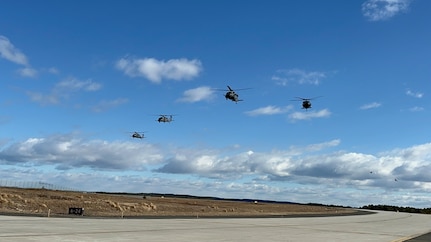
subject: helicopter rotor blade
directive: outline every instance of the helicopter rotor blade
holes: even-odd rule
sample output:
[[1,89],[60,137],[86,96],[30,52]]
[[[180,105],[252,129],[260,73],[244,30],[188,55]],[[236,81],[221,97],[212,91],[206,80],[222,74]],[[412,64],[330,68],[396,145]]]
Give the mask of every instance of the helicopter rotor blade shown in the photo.
[[236,91],[246,90],[253,89],[251,88],[243,88],[239,89],[236,89]]
[[234,89],[236,90],[232,89],[229,85],[227,86],[228,88],[229,89],[224,91],[237,91],[244,90],[253,89],[251,88],[246,88]]
[[218,91],[224,91],[225,92],[230,90],[227,89],[213,88],[212,88],[211,90]]
[[227,85],[228,89],[212,88],[212,90],[217,91],[232,92],[251,89],[253,88],[248,88],[234,89],[236,90],[232,89],[229,85],[228,87]]
[[292,99],[289,101],[305,101],[309,100],[309,99],[298,97],[294,97],[298,99]]
[[318,96],[314,97],[309,99],[310,100],[312,100],[323,97],[324,96]]
[[[308,101],[313,100],[324,96],[315,96],[317,97],[309,98],[295,97],[296,98],[304,101]],[[292,100],[292,101],[296,101],[295,100]],[[296,100],[297,101],[298,101],[300,100]]]

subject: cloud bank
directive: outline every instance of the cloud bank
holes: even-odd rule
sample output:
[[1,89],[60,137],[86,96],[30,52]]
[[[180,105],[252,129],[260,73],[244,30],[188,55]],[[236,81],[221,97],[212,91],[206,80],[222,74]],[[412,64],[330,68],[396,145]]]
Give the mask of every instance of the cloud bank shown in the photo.
[[[162,148],[145,142],[130,142],[94,140],[87,140],[69,134],[38,138],[32,138],[19,142],[4,144],[0,147],[0,174],[4,180],[18,176],[35,179],[66,186],[76,186],[86,190],[123,191],[136,192],[143,191],[181,193],[229,197],[241,197],[283,200],[302,202],[314,202],[331,203],[331,201],[346,202],[342,205],[365,205],[369,203],[382,202],[393,205],[396,197],[398,205],[425,206],[430,203],[431,179],[428,173],[431,168],[431,142],[404,148],[395,149],[375,154],[370,154],[335,150],[342,142],[337,139],[305,146],[292,146],[282,150],[273,150],[266,152],[247,150],[226,154],[221,149],[166,147]],[[41,176],[38,167],[43,167],[45,175]],[[45,167],[49,166],[56,170],[52,173]],[[289,192],[289,197],[285,197],[285,192]],[[201,177],[198,181],[192,177]],[[96,187],[91,184],[103,184]],[[363,194],[357,198],[358,192]],[[323,194],[328,197],[318,197]],[[209,193],[208,188],[214,189]]]

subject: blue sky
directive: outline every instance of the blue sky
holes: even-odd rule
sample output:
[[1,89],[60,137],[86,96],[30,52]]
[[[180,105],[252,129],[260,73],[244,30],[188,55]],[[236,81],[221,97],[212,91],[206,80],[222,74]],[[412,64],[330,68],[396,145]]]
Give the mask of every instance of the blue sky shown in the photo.
[[[0,42],[0,176],[2,180],[40,181],[87,191],[153,192],[345,205],[389,204],[402,206],[429,207],[431,203],[431,150],[430,129],[431,33],[429,29],[431,2],[423,0],[239,1],[80,1],[7,1],[1,1]],[[223,90],[228,85],[235,89],[251,88],[237,92],[242,102],[235,103],[225,99]],[[313,98],[310,110],[301,109],[301,102],[292,101],[296,97]],[[157,114],[175,114],[173,123],[156,123]],[[145,130],[146,139],[132,139],[129,132]]]

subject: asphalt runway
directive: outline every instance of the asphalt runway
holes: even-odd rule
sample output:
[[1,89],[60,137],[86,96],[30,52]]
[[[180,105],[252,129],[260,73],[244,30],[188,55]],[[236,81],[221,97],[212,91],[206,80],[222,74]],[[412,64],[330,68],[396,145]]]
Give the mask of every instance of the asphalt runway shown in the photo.
[[378,212],[373,214],[363,215],[322,217],[253,218],[219,218],[211,219],[207,218],[181,219],[175,218],[165,219],[116,219],[76,218],[58,218],[15,216],[0,216],[0,241],[136,241],[260,241],[298,241],[305,242],[326,241],[331,242],[340,241],[361,242],[365,241],[392,242],[399,242],[408,240],[427,233],[431,231],[431,215],[390,212]]

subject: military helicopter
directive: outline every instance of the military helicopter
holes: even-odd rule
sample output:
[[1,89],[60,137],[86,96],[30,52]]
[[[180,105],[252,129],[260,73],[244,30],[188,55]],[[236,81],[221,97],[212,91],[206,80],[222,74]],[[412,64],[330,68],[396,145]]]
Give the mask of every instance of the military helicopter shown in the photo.
[[175,115],[159,115],[159,117],[156,121],[160,122],[158,123],[162,122],[166,123],[167,122],[169,123],[173,121],[173,116]]
[[132,133],[131,137],[134,138],[142,139],[146,137],[144,137],[144,132],[130,132]]
[[290,101],[302,101],[302,109],[303,109],[307,110],[312,107],[311,100],[316,99],[321,97],[322,96],[317,96],[319,97],[310,98],[294,97],[298,99],[292,100]]
[[[244,101],[241,99],[239,99],[239,97],[237,93],[228,85],[227,84],[228,90],[223,89],[220,91],[228,91],[225,93],[225,97],[227,101],[228,99],[236,103],[239,101]],[[246,90],[251,88],[244,88],[242,89],[237,89],[237,91],[242,90]]]

